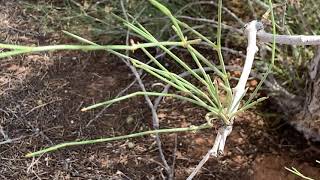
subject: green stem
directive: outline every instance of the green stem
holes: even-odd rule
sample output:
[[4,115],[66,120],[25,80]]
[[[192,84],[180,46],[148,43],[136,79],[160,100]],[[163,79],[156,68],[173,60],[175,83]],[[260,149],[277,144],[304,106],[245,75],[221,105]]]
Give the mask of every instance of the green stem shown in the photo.
[[192,126],[185,128],[181,128],[163,129],[146,131],[132,134],[114,137],[107,138],[103,138],[91,140],[78,141],[70,142],[63,143],[46,148],[35,152],[29,153],[24,157],[32,157],[36,156],[63,148],[73,146],[83,145],[99,143],[121,140],[137,137],[153,134],[162,133],[172,133],[190,131],[194,131],[211,128],[212,127],[208,124],[202,124],[204,125],[196,126]]
[[[224,75],[227,75],[224,63],[224,59],[222,54],[221,45],[221,40],[222,22],[222,0],[219,0],[218,3],[218,21],[217,38],[217,45],[216,49],[218,54],[218,57],[222,71]],[[230,86],[230,84],[227,76],[226,76],[222,78],[227,89],[231,89]],[[227,90],[228,103],[232,101],[232,91]]]
[[173,27],[173,28],[182,41],[185,41],[185,37],[184,37],[180,27],[179,26],[177,20],[172,14],[168,8],[166,8],[166,7],[155,0],[149,0],[149,2],[159,9],[161,11],[167,16],[170,18],[174,26]]
[[200,43],[201,39],[195,39],[197,40],[192,40],[184,42],[155,42],[139,44],[134,44],[129,46],[127,45],[56,45],[44,46],[34,47],[17,45],[1,44],[0,42],[0,48],[8,49],[12,49],[22,53],[31,52],[51,51],[60,50],[82,50],[86,51],[105,50],[109,49],[114,50],[136,50],[140,48],[144,48],[162,46],[184,46],[187,44],[196,44]]
[[176,21],[185,28],[189,30],[199,37],[203,40],[205,41],[215,49],[216,49],[216,44],[211,41],[206,37],[197,31],[195,30],[187,24],[178,20]]
[[[191,55],[194,61],[195,61],[201,72],[203,77],[204,77],[207,83],[206,84],[208,90],[210,94],[213,99],[217,104],[214,105],[219,106],[218,99],[217,101],[218,97],[214,95],[215,87],[214,89],[213,84],[209,75],[204,71],[203,67],[199,61],[197,57],[191,48],[191,46],[187,46],[187,48]],[[221,108],[220,106],[219,108]]]
[[[204,104],[207,104],[201,100],[202,99],[196,97],[192,92],[196,93],[196,94],[201,96],[208,100],[208,102],[212,104],[212,106],[217,107],[206,94],[184,79],[173,73],[160,70],[152,67],[146,64],[139,61],[136,61],[132,59],[131,60],[136,67],[143,69],[152,75],[165,82],[169,84],[177,89],[187,93],[198,101]],[[170,80],[172,76],[177,83],[178,81],[178,84],[176,84]]]
[[[191,68],[183,61],[173,53],[167,48],[163,45],[160,44],[159,47],[160,48],[164,51],[171,57],[179,64],[185,69],[192,75],[201,82],[201,83],[206,84],[206,81],[197,74],[193,72]],[[154,37],[146,30],[142,30],[134,25],[128,22],[124,23],[129,27],[135,32],[142,36],[148,40],[154,43],[158,43],[158,40]],[[186,43],[184,47],[185,47],[191,44]],[[215,70],[219,70],[218,69],[214,67]],[[186,42],[188,42],[187,40]]]
[[80,110],[82,111],[86,111],[97,108],[98,107],[107,105],[115,103],[123,100],[137,96],[143,95],[154,96],[161,96],[172,97],[190,102],[198,105],[208,109],[210,111],[212,111],[212,107],[211,107],[207,105],[203,102],[194,100],[187,97],[182,96],[174,94],[170,94],[153,92],[144,92],[138,91],[140,92],[136,92],[123,96],[107,101],[95,104],[82,109]]

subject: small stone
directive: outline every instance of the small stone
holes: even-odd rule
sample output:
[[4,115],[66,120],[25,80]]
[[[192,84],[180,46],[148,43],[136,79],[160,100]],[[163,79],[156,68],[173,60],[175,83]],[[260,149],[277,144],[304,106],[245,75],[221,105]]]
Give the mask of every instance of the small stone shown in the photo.
[[238,144],[243,144],[244,141],[243,138],[238,138],[237,141]]
[[94,154],[93,156],[92,154],[89,158],[90,161],[93,161],[95,158]]
[[250,85],[253,86],[257,86],[258,83],[257,80],[252,80],[251,82],[250,80]]
[[130,124],[134,122],[134,118],[130,115],[129,115],[126,120],[127,124]]
[[128,144],[127,144],[129,149],[131,149],[135,147],[135,144],[132,142],[128,142]]
[[43,103],[43,101],[42,100],[38,100],[37,103],[38,105],[42,105]]
[[241,164],[243,162],[243,158],[239,155],[237,155],[237,156],[233,158],[233,161],[237,163],[237,164]]
[[264,124],[263,120],[259,120],[257,124],[260,126],[263,126]]

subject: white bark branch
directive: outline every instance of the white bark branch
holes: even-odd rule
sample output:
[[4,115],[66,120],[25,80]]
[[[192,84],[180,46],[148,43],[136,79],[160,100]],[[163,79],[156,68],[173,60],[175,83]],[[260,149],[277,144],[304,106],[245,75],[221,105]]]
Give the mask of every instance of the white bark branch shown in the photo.
[[232,114],[237,111],[238,108],[240,103],[239,103],[245,92],[245,86],[250,74],[255,54],[258,50],[258,48],[256,45],[257,32],[262,28],[262,24],[261,23],[254,20],[247,24],[245,28],[245,34],[247,35],[248,39],[247,52],[244,67],[238,83],[236,87],[234,89],[234,95],[233,100],[231,106],[229,110],[229,114]]
[[[261,23],[254,20],[247,24],[245,28],[245,33],[247,36],[248,40],[247,53],[243,70],[237,85],[234,89],[234,94],[232,102],[228,112],[228,114],[232,114],[237,111],[240,103],[239,103],[245,92],[245,86],[250,74],[255,54],[258,50],[258,47],[256,45],[257,38],[257,34],[258,30],[262,29],[263,27]],[[224,127],[219,128],[215,141],[213,146],[203,158],[187,179],[187,180],[191,180],[198,172],[211,156],[217,157],[219,155],[223,154],[226,140],[232,131],[233,119],[231,119],[231,123],[223,126]]]
[[197,166],[192,172],[187,179],[188,180],[192,180],[194,176],[198,173],[203,166],[209,159],[211,155],[215,157],[222,154],[224,150],[225,142],[225,141],[227,137],[231,132],[232,130],[232,126],[224,126],[219,129],[216,137],[215,142],[213,146],[202,159]]
[[[320,45],[320,36],[316,35],[275,35],[275,40],[277,44],[296,45]],[[273,42],[273,34],[265,32],[264,30],[260,30],[257,34],[258,39],[262,42]]]
[[[275,35],[275,41],[277,44],[296,45],[320,45],[320,35]],[[257,38],[262,42],[269,42],[269,43],[273,42],[273,35],[272,33],[268,33],[266,32],[261,28],[262,29],[257,32]],[[209,19],[202,18],[198,18],[186,16],[178,16],[178,18],[186,19],[196,21],[211,23],[213,27],[217,27],[219,25],[216,21]],[[225,24],[221,24],[223,29],[232,31],[236,33],[242,34],[244,32],[243,31],[234,27]],[[258,0],[257,0],[254,2],[262,2]],[[259,21],[258,24],[262,25]]]
[[192,172],[188,177],[187,180],[192,180],[194,177],[200,170],[203,166],[208,160],[212,154],[214,150],[215,146],[213,146],[207,153],[203,158]]
[[[258,50],[257,44],[257,38],[263,42],[273,42],[273,34],[267,33],[263,30],[263,24],[255,20],[247,24],[244,31],[247,36],[248,40],[247,51],[244,67],[238,83],[234,90],[234,94],[233,98],[228,114],[232,114],[238,110],[241,100],[243,96],[246,91],[245,86],[250,74],[255,55]],[[219,129],[213,146],[203,158],[198,165],[193,171],[188,178],[189,180],[193,178],[206,162],[209,159],[210,155],[217,156],[223,153],[226,139],[232,130],[233,119],[231,119],[231,124],[223,126]],[[320,36],[315,36],[293,35],[294,36],[286,35],[275,35],[275,42],[279,44],[296,45],[320,45]]]
[[[241,75],[237,85],[234,89],[234,94],[233,98],[228,114],[233,114],[238,110],[240,103],[241,100],[246,91],[245,88],[246,83],[248,80],[251,70],[254,59],[255,54],[258,50],[258,47],[256,45],[257,35],[258,29],[259,31],[263,27],[261,23],[255,20],[247,24],[245,28],[245,35],[246,33],[248,39],[247,52],[244,67]],[[217,136],[215,140],[214,148],[212,150],[212,154],[213,156],[217,156],[223,154],[225,143],[228,136],[231,133],[232,129],[233,119],[231,119],[231,124],[226,125],[223,127],[219,129]]]

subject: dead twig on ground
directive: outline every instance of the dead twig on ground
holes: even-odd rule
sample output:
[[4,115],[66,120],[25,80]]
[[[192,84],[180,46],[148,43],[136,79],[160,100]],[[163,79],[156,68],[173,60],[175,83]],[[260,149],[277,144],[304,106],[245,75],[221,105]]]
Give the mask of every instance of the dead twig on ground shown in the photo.
[[[106,106],[101,110],[100,111],[98,114],[96,114],[94,118],[89,121],[86,125],[86,127],[88,127],[97,119],[111,106],[109,105]],[[116,98],[121,96],[122,95],[134,85],[137,81],[137,79],[134,79],[127,87],[122,90],[115,96]]]
[[[159,130],[159,120],[157,114],[156,109],[153,104],[149,97],[146,95],[144,95],[146,101],[151,111],[152,115],[153,128],[157,130],[158,128]],[[170,176],[171,172],[171,169],[167,162],[162,149],[161,141],[160,137],[158,133],[156,133],[156,141],[158,148],[158,152],[159,150],[160,157],[165,167],[165,169],[168,175]],[[146,89],[135,66],[131,65],[128,59],[127,60],[127,65],[133,73],[135,76],[143,92],[146,92]],[[121,4],[122,10],[126,20],[129,21],[128,16],[125,9],[123,2],[123,0],[120,0]],[[129,39],[130,33],[129,35],[130,29],[128,28],[126,39],[126,44],[129,45]],[[129,52],[127,50],[127,57]]]
[[176,156],[178,140],[177,141],[177,136],[175,133],[174,141],[175,139],[174,144],[173,158],[172,162],[173,160],[171,167],[171,173],[169,177],[169,179],[174,179],[175,171]]
[[1,141],[0,144],[1,145],[13,143],[22,139],[26,137],[25,136],[21,136],[21,137],[10,139],[12,138],[8,138],[4,141]]
[[35,107],[28,111],[25,115],[27,115],[36,110],[37,109],[44,107],[50,104],[54,103],[58,101],[60,101],[60,99],[58,100],[54,100],[47,103],[41,104]]
[[196,167],[192,172],[187,179],[188,180],[192,180],[193,178],[200,170],[208,160],[209,160],[210,156],[216,157],[220,154],[223,153],[224,145],[225,145],[225,141],[227,137],[231,132],[232,130],[232,126],[224,126],[220,128],[219,129],[213,146],[202,159]]

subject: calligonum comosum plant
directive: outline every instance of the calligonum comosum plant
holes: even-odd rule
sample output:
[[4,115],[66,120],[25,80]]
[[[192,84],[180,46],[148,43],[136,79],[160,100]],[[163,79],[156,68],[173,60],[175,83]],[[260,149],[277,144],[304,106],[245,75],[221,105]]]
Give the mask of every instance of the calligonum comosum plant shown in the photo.
[[[46,51],[65,50],[80,50],[91,51],[104,50],[110,53],[130,61],[132,65],[139,69],[141,69],[158,79],[171,86],[176,90],[172,93],[150,92],[136,92],[124,96],[99,103],[83,108],[82,111],[86,111],[105,106],[130,98],[137,96],[156,96],[171,97],[186,101],[206,110],[207,114],[205,115],[203,124],[199,126],[193,126],[186,128],[179,128],[152,130],[128,135],[108,138],[63,143],[35,152],[27,154],[27,157],[34,156],[65,147],[79,145],[118,140],[136,137],[149,134],[188,131],[193,131],[212,127],[214,123],[221,121],[225,127],[231,127],[226,134],[222,134],[223,138],[218,140],[216,149],[223,151],[225,140],[232,129],[233,120],[237,113],[242,112],[252,107],[259,102],[266,98],[261,98],[255,101],[251,102],[256,94],[257,90],[251,95],[248,101],[241,106],[241,101],[245,95],[246,91],[244,86],[248,77],[240,77],[241,88],[239,84],[232,90],[229,80],[229,75],[226,70],[221,49],[221,14],[222,0],[219,0],[217,38],[215,43],[185,23],[175,18],[167,8],[155,0],[148,1],[157,8],[171,20],[172,28],[179,39],[178,41],[158,41],[150,32],[137,22],[133,23],[116,16],[125,26],[142,38],[143,43],[136,41],[131,41],[131,45],[100,45],[73,34],[65,31],[66,34],[80,41],[90,45],[58,45],[34,47],[17,45],[0,44],[0,48],[10,50],[0,53],[0,58],[22,54]],[[183,68],[189,73],[191,77],[199,81],[194,83],[169,70],[151,53],[150,48],[158,48],[167,54],[169,58]],[[197,72],[177,54],[170,50],[169,46],[178,46],[187,50],[194,63],[197,67]],[[213,51],[217,53],[219,64],[215,64],[196,49],[196,46],[201,43],[211,47]],[[139,49],[144,53],[152,63],[145,63],[128,55],[125,51],[134,51]],[[190,39],[183,33],[187,30],[194,38]],[[256,30],[257,22],[247,25]],[[250,72],[252,63],[248,67]]]

